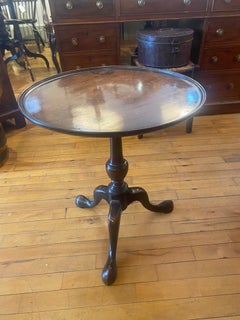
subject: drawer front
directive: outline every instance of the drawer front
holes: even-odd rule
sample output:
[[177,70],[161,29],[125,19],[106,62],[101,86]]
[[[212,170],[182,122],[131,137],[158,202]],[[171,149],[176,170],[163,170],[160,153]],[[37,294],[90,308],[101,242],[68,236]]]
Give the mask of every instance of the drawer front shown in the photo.
[[216,103],[233,102],[240,101],[240,72],[228,72],[222,73],[224,72],[213,73],[205,72],[201,72],[198,81],[202,84],[206,91],[207,97],[207,103]]
[[193,12],[205,12],[207,9],[207,5],[208,1],[206,0],[169,0],[171,1],[161,0],[120,0],[120,14],[125,16],[130,15],[135,15],[158,14],[174,13]]
[[233,47],[218,47],[206,49],[204,50],[202,58],[200,62],[201,68],[203,70],[214,70],[227,69],[231,69],[240,68],[240,46],[235,46]]
[[240,10],[240,0],[214,0],[212,6],[212,11],[235,11]]
[[115,65],[119,64],[118,54],[111,51],[102,52],[96,51],[96,52],[74,53],[68,53],[60,54],[60,59],[62,70],[63,71],[74,70],[80,68],[84,68],[97,66],[110,65]]
[[55,31],[56,33],[57,45],[59,52],[74,52],[84,50],[103,50],[117,48],[118,26],[115,24],[101,24],[99,25],[88,25],[64,26],[56,26]]
[[114,4],[114,0],[50,0],[50,3],[52,14],[53,23],[54,22],[59,19],[85,19],[90,17],[93,18],[110,17],[115,15],[114,10],[115,5]]
[[205,40],[206,46],[208,43],[211,44],[214,42],[216,43],[229,42],[240,42],[240,18],[238,17],[234,17],[236,18],[230,17],[232,18],[218,18],[210,19],[207,24],[208,24],[206,37]]

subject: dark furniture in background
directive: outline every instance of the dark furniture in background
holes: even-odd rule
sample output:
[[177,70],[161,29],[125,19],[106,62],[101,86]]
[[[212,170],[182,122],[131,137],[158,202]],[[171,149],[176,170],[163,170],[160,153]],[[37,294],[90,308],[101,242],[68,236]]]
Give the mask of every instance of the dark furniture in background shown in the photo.
[[[18,21],[17,22],[20,28],[20,29],[25,27],[29,29],[34,37],[29,39],[30,41],[35,40],[36,45],[39,53],[40,51],[41,53],[41,46],[45,46],[44,40],[43,39],[36,25],[37,21],[37,1],[39,0],[13,0],[12,3],[14,10],[15,16]],[[8,20],[5,22],[10,24],[14,22],[11,21],[11,15]],[[24,41],[28,40],[23,37]]]
[[[4,46],[6,42],[1,42],[1,51],[3,55],[5,50],[9,50],[11,53],[13,55],[6,59],[6,63],[10,62],[10,61],[14,60],[29,71],[32,80],[34,81],[34,76],[32,71],[31,66],[28,60],[28,57],[39,58],[43,59],[45,63],[47,68],[49,68],[49,63],[47,59],[43,54],[35,52],[30,51],[27,47],[21,32],[20,26],[26,24],[26,20],[18,19],[16,8],[18,3],[19,6],[19,1],[15,0],[0,0],[1,19],[4,18],[4,22],[5,26],[13,26],[13,38],[9,37],[9,43],[11,43],[10,50],[8,45]],[[32,19],[28,18],[28,23],[33,24],[29,21],[35,21],[33,17]],[[33,31],[37,40],[37,31],[33,29]],[[32,0],[28,0],[27,3],[33,2]],[[25,3],[23,2],[20,4],[22,5]]]
[[14,39],[10,39],[9,34],[6,28],[5,21],[4,13],[2,11],[2,7],[0,3],[0,50],[3,57],[5,55],[5,51],[10,51],[11,55],[11,56],[5,59],[5,61],[6,65],[9,61],[18,60],[21,56],[21,49],[20,45],[18,41]]
[[25,119],[19,111],[18,109],[18,105],[10,82],[4,61],[3,61],[1,53],[0,54],[0,122],[3,122],[9,119],[14,119],[17,128],[20,128],[26,125]]
[[[110,156],[106,164],[106,171],[111,183],[107,185],[101,185],[94,189],[94,197],[92,201],[82,195],[77,196],[76,205],[81,208],[90,208],[95,206],[102,200],[108,201],[109,207],[108,223],[109,227],[109,248],[107,260],[102,273],[102,279],[105,284],[110,285],[115,281],[117,275],[116,254],[121,214],[133,201],[138,201],[147,209],[154,212],[169,213],[173,210],[173,200],[166,200],[158,204],[152,204],[149,200],[147,192],[142,187],[131,187],[124,181],[128,171],[128,161],[123,157],[122,138],[126,136],[136,135],[154,131],[171,126],[192,117],[202,106],[205,100],[205,93],[202,87],[195,81],[190,78],[180,74],[156,70],[153,73],[150,69],[125,66],[115,66],[84,69],[50,77],[26,89],[19,98],[19,108],[27,118],[34,123],[50,129],[73,135],[110,138]],[[54,99],[51,92],[55,92]]]
[[8,154],[8,150],[6,142],[7,142],[7,139],[2,125],[0,121],[0,168],[1,166],[4,162],[6,159]]
[[49,0],[61,65],[63,71],[84,67],[103,65],[121,64],[120,49],[125,40],[124,35],[124,26],[141,21],[156,21],[162,26],[190,27],[194,29],[194,39],[191,60],[200,67],[197,77],[198,81],[203,84],[207,92],[207,102],[201,112],[205,114],[236,112],[240,112],[240,0],[130,0]]
[[46,32],[50,49],[51,51],[52,60],[57,71],[59,73],[61,72],[61,68],[60,66],[56,54],[57,56],[56,40],[55,31],[51,20],[47,11],[46,3],[45,0],[41,0],[43,13],[43,19],[44,25]]

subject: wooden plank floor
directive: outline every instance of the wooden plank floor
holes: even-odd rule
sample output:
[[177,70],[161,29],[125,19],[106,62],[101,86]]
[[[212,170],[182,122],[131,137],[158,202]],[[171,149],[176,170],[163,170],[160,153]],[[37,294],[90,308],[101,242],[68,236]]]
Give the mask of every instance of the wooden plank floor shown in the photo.
[[[7,131],[9,158],[0,169],[0,320],[113,320],[157,320],[161,319],[168,320],[240,320],[240,114],[195,117],[192,134],[186,134],[184,123],[168,129],[145,135],[142,140],[132,137],[124,138],[124,154],[129,163],[129,171],[126,181],[132,186],[140,185],[149,192],[150,199],[154,202],[165,199],[174,199],[175,209],[171,214],[163,215],[149,212],[137,203],[130,205],[122,216],[117,257],[119,272],[116,283],[109,287],[104,286],[100,277],[106,257],[108,245],[107,215],[109,206],[103,202],[93,209],[80,209],[75,207],[74,201],[77,194],[82,193],[90,197],[96,185],[109,183],[104,169],[109,153],[108,139],[101,139],[76,137],[53,132],[29,123],[25,129]],[[27,71],[16,74],[9,71],[16,92],[21,91],[28,81]],[[47,76],[43,66],[35,66],[38,76]]]

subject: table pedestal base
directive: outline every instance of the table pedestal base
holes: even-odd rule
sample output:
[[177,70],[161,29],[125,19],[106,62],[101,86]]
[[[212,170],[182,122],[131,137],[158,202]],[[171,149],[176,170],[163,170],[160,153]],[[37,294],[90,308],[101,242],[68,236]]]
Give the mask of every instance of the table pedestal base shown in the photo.
[[126,209],[128,205],[135,201],[138,201],[147,209],[154,212],[169,213],[173,210],[173,202],[169,200],[164,201],[156,205],[150,203],[147,192],[143,188],[135,187],[130,188],[124,180],[125,177],[128,171],[128,162],[123,158],[122,149],[122,142],[120,137],[110,138],[110,158],[106,164],[106,170],[111,182],[108,186],[101,185],[96,188],[94,192],[93,201],[90,200],[82,195],[78,195],[76,199],[76,205],[81,208],[90,208],[95,206],[103,199],[109,203],[109,213],[108,217],[109,237],[110,242],[109,247],[108,257],[102,273],[102,280],[107,285],[111,285],[115,280],[117,275],[116,256],[120,220],[122,211]]

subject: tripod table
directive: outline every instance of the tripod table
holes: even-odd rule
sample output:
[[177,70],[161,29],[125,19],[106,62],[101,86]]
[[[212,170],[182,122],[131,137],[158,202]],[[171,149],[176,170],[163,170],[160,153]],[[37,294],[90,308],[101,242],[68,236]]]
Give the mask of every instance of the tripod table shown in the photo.
[[155,212],[170,213],[173,209],[173,200],[167,200],[155,205],[150,202],[147,192],[142,187],[129,187],[124,180],[128,171],[128,161],[123,157],[122,140],[124,136],[138,135],[168,127],[192,117],[199,111],[205,100],[205,92],[201,85],[189,77],[172,72],[153,69],[127,66],[106,66],[72,71],[52,76],[36,83],[25,90],[19,97],[19,107],[24,116],[35,124],[64,133],[82,136],[105,137],[110,139],[110,156],[106,163],[106,172],[110,179],[110,184],[97,186],[94,191],[93,201],[82,195],[76,196],[76,205],[81,208],[90,208],[95,206],[103,199],[107,201],[109,205],[108,225],[109,229],[109,244],[108,257],[102,273],[102,279],[105,284],[110,285],[115,281],[117,275],[116,256],[118,236],[121,214],[133,201],[138,201],[147,209]]

